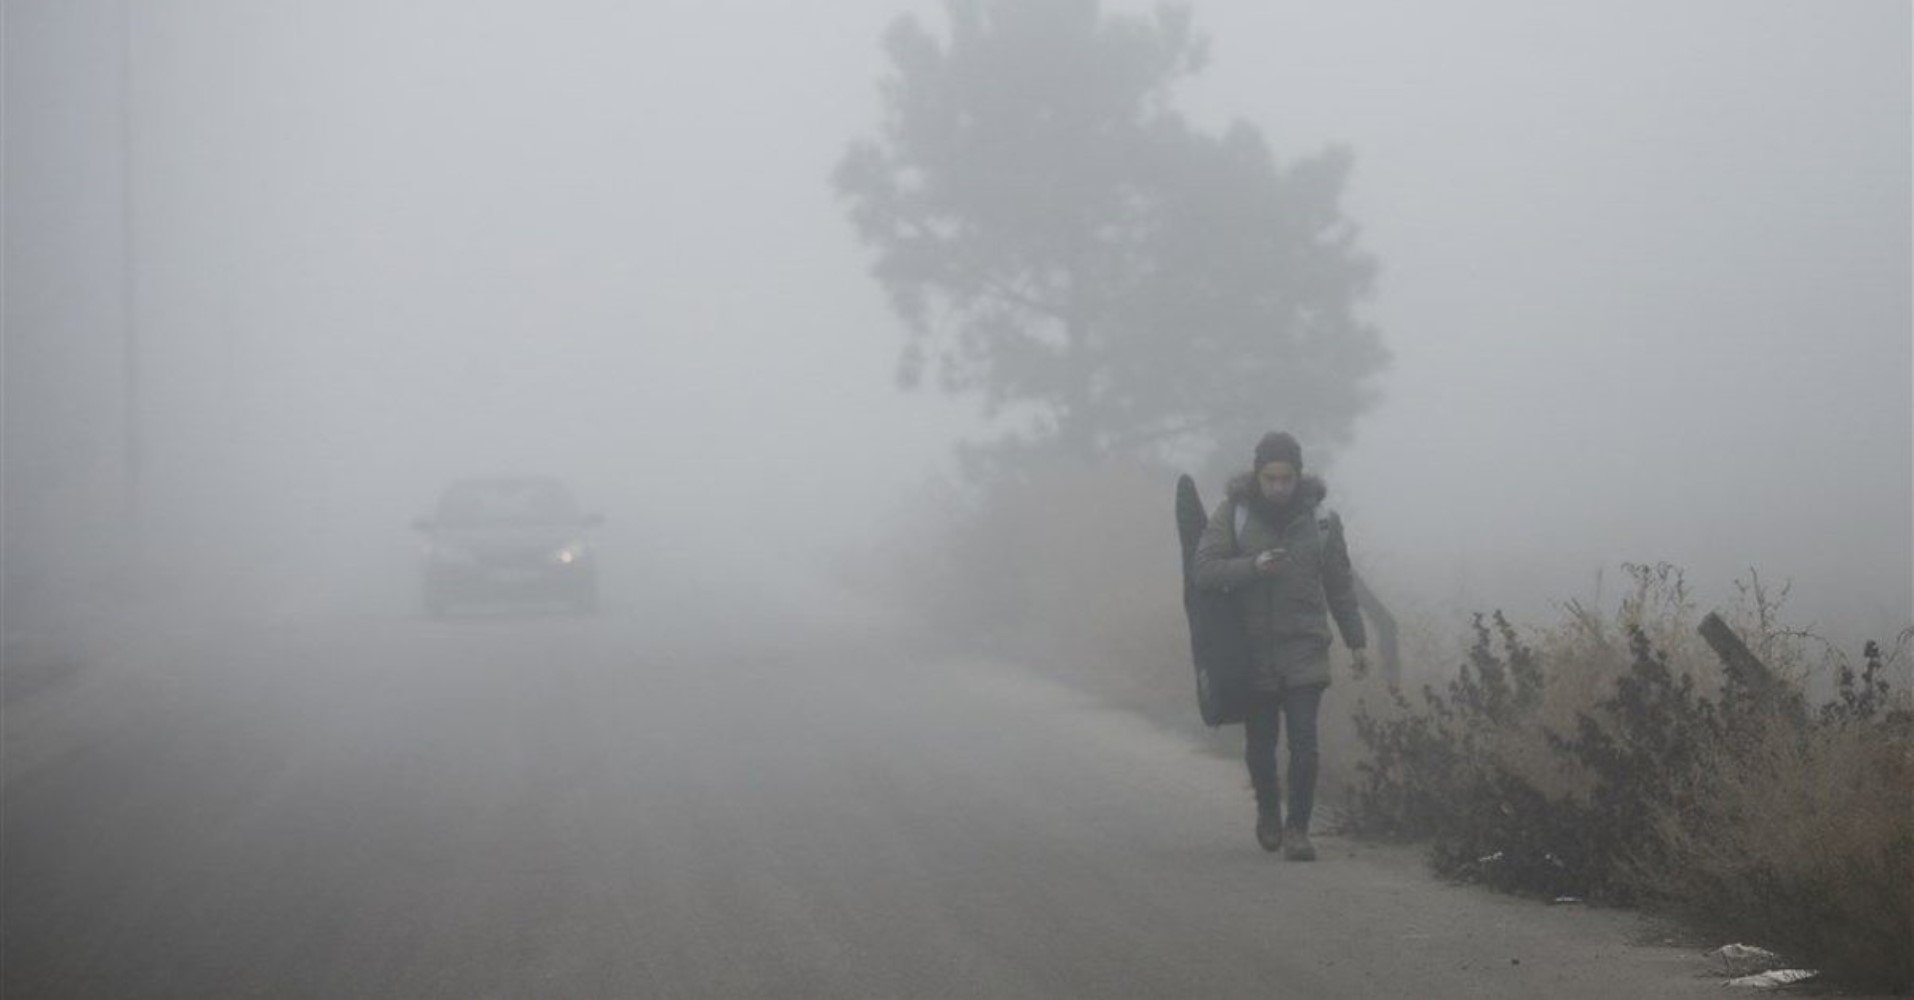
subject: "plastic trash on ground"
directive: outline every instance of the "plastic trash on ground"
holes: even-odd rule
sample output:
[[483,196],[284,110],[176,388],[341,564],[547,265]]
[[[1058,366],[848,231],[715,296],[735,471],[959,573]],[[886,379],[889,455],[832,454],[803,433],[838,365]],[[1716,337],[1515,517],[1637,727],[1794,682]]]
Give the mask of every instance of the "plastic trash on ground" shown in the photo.
[[1737,943],[1726,945],[1709,952],[1709,957],[1717,962],[1724,973],[1730,976],[1743,976],[1777,968],[1785,962],[1778,954],[1758,947]]
[[1732,977],[1725,986],[1767,989],[1776,988],[1798,983],[1819,975],[1818,971],[1811,970],[1779,968],[1785,960],[1776,953],[1758,947],[1737,943],[1723,946],[1708,953],[1708,957],[1716,962],[1724,973]]
[[1774,988],[1793,984],[1818,976],[1818,971],[1797,969],[1778,969],[1728,980],[1726,985],[1732,987]]

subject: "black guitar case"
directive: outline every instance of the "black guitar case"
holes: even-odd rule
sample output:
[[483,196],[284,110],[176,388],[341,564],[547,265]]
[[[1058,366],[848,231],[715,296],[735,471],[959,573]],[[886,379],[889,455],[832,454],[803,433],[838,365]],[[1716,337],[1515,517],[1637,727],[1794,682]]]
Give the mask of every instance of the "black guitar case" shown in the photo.
[[1199,540],[1209,518],[1191,476],[1182,475],[1176,485],[1176,521],[1182,552],[1184,604],[1188,621],[1199,711],[1204,724],[1213,727],[1244,721],[1249,675],[1249,648],[1240,610],[1230,594],[1199,591],[1194,585],[1194,557]]

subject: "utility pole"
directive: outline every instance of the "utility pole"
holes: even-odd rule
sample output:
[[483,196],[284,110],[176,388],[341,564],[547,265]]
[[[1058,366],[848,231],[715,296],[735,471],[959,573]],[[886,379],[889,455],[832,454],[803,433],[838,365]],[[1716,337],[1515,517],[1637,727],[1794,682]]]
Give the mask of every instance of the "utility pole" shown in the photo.
[[136,141],[134,67],[134,0],[119,0],[121,33],[120,100],[120,170],[122,247],[120,285],[122,337],[122,511],[125,553],[124,569],[129,585],[137,592],[143,587],[145,560],[142,429],[141,424],[142,375],[139,315],[135,157]]

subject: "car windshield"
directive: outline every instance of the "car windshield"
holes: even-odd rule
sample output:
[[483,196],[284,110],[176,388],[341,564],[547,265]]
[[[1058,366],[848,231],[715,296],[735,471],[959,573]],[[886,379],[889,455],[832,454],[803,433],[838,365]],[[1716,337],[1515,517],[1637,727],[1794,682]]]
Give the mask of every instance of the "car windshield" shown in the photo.
[[569,492],[556,481],[536,479],[498,479],[455,483],[445,491],[439,503],[438,520],[442,525],[462,527],[492,525],[543,524],[573,522],[579,519],[577,508]]

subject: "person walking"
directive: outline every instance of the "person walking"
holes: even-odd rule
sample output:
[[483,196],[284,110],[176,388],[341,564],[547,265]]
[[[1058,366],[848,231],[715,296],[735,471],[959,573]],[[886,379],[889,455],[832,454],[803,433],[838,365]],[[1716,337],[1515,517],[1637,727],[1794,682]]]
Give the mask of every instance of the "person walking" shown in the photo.
[[[1263,849],[1297,861],[1315,860],[1316,853],[1308,835],[1318,768],[1317,713],[1330,678],[1328,618],[1333,617],[1359,677],[1367,671],[1366,636],[1356,597],[1352,570],[1340,518],[1321,507],[1328,490],[1319,476],[1305,475],[1300,444],[1287,432],[1270,432],[1256,444],[1251,472],[1236,477],[1203,531],[1194,557],[1194,583],[1199,589],[1232,594],[1240,610],[1250,646],[1250,682],[1245,724],[1245,757],[1257,808],[1255,838]],[[1277,743],[1287,725],[1288,806],[1285,819],[1276,759]]]

